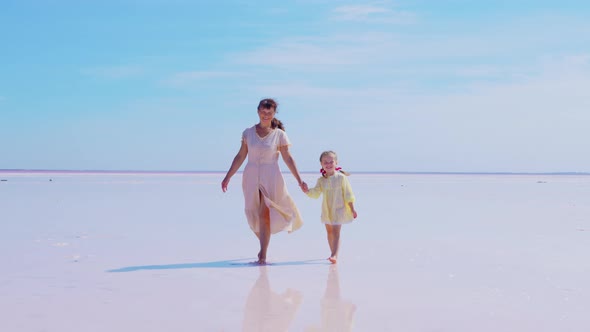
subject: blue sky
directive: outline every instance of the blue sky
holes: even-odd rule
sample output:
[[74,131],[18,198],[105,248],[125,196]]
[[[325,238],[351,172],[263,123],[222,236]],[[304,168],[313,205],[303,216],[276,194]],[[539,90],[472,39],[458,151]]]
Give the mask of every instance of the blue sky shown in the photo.
[[530,172],[590,171],[590,5],[587,1],[473,1],[451,0],[423,1],[249,1],[121,0],[117,1],[3,0],[0,18],[0,169],[180,170],[227,170],[239,146],[241,131],[257,122],[256,105],[260,98],[273,97],[280,103],[278,116],[286,125],[298,166],[302,171],[317,170],[319,152],[330,148],[338,152],[341,165],[352,171]]

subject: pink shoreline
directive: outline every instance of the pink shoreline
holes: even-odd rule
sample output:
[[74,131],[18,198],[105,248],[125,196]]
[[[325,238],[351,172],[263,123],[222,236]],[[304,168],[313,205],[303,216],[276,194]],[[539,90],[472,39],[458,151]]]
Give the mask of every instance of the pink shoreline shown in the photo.
[[224,173],[219,171],[141,171],[107,170],[0,170],[0,174],[103,174],[107,175],[126,174],[124,175],[142,174],[151,175],[149,174],[158,175],[163,175],[198,174],[213,174]]
[[[197,175],[202,174],[225,174],[225,171],[167,171],[131,170],[65,170],[23,169],[0,169],[0,174],[123,174],[170,175],[193,174]],[[513,175],[522,176],[530,175],[535,176],[541,175],[562,176],[590,176],[590,172],[414,172],[392,171],[358,171],[354,174],[371,175],[469,175],[474,175],[483,176],[487,175],[498,176],[509,176]],[[316,174],[318,171],[301,171],[302,174]]]

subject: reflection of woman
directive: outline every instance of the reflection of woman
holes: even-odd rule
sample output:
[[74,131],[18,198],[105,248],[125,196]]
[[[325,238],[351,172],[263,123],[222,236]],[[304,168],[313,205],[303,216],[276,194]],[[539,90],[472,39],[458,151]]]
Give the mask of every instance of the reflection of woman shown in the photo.
[[259,239],[260,247],[257,264],[266,264],[267,252],[271,235],[281,231],[294,231],[301,227],[302,221],[298,210],[287,190],[278,162],[279,154],[297,181],[302,190],[307,190],[307,184],[302,181],[293,158],[289,151],[290,141],[281,122],[274,117],[277,111],[277,103],[271,99],[264,99],[259,102],[258,109],[259,123],[243,131],[241,145],[221,185],[224,193],[227,189],[231,178],[238,170],[247,157],[248,161],[245,167],[242,178],[242,186],[245,202],[245,212],[251,229]]
[[289,328],[302,301],[302,294],[296,290],[288,289],[282,294],[278,294],[272,291],[269,283],[266,266],[259,266],[260,275],[250,292],[247,299],[243,324],[243,331],[261,332],[288,331]]
[[352,331],[353,323],[353,317],[356,310],[356,306],[350,302],[342,300],[340,296],[340,288],[337,268],[336,265],[331,265],[323,299],[321,301],[321,308],[322,322],[320,326],[315,326],[306,328],[305,332],[341,332]]

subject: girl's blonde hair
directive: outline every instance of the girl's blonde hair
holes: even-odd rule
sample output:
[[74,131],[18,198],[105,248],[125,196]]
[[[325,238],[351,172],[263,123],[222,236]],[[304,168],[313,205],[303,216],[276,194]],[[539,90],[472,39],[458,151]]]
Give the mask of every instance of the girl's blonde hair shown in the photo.
[[[337,162],[338,160],[338,158],[337,153],[331,150],[328,150],[321,153],[319,159],[320,163],[325,156],[332,155]],[[336,170],[345,175],[348,176],[351,174],[343,170],[339,167],[337,167]],[[323,167],[320,171],[322,174],[322,176],[326,177],[325,170],[324,172]]]

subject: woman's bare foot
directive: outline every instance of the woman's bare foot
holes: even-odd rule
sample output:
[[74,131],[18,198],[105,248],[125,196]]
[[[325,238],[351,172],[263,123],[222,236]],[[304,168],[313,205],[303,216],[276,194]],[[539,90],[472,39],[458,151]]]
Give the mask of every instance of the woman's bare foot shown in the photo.
[[258,262],[257,260],[256,264],[261,265],[266,265],[266,257],[262,257],[261,252],[259,252],[258,255]]
[[332,264],[336,264],[337,262],[337,258],[333,256],[331,257],[328,258],[328,259]]

